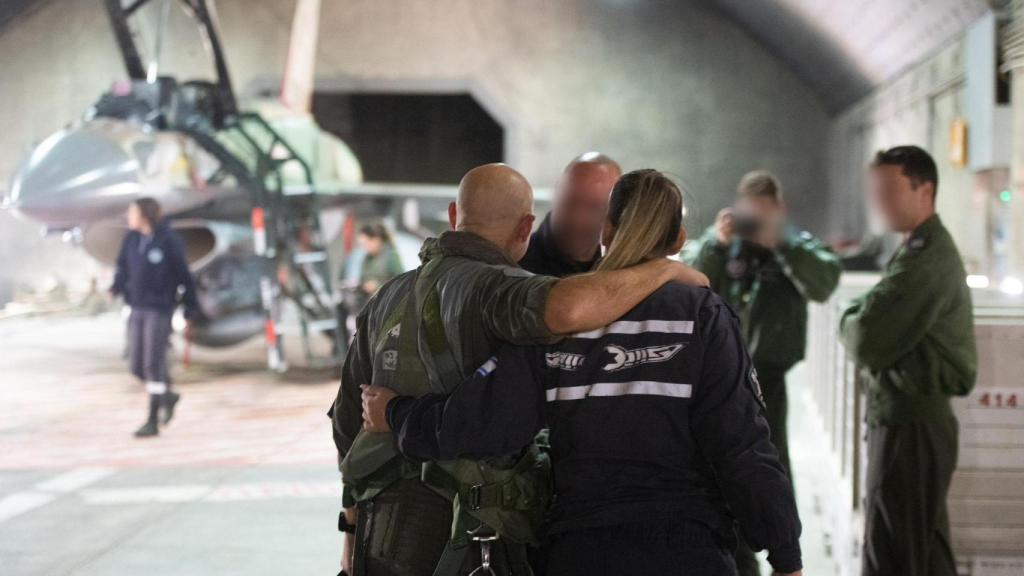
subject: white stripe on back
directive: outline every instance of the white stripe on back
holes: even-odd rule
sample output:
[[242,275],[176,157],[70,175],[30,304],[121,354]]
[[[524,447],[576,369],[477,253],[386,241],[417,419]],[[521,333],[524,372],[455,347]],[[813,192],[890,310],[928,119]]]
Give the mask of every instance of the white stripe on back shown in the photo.
[[693,334],[694,321],[647,320],[641,321],[622,321],[614,322],[605,327],[590,331],[574,334],[573,338],[596,339],[608,334],[630,334],[653,333]]
[[549,402],[558,401],[577,400],[589,397],[609,397],[633,395],[649,395],[682,398],[688,398],[692,396],[692,385],[688,384],[651,381],[635,381],[631,382],[609,383],[597,383],[590,385],[552,388],[546,391],[546,397]]

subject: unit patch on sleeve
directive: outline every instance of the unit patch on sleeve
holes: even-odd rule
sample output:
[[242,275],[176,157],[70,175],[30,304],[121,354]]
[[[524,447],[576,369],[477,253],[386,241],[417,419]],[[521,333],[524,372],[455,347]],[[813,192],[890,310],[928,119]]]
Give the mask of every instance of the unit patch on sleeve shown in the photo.
[[547,367],[570,371],[576,371],[579,367],[583,365],[584,359],[584,355],[565,352],[550,352],[545,354]]
[[612,354],[613,360],[601,368],[605,371],[615,371],[629,368],[643,364],[665,362],[672,358],[685,347],[686,343],[654,346],[629,350],[616,345],[605,346],[606,351]]

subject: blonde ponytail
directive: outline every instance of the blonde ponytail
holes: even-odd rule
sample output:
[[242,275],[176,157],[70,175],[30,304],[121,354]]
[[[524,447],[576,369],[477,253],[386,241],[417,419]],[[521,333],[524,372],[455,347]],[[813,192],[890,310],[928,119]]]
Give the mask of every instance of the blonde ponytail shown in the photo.
[[613,189],[609,209],[609,220],[617,230],[604,258],[598,265],[597,270],[614,270],[629,267],[654,258],[665,256],[669,248],[675,243],[681,229],[683,206],[681,191],[669,178],[655,170],[648,169],[630,172],[622,176]]

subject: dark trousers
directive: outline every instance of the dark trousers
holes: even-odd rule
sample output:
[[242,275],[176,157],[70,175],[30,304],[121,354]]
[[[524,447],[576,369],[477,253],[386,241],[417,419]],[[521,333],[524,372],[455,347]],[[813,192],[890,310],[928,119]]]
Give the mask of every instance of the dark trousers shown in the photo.
[[552,576],[615,576],[629,575],[662,576],[734,576],[735,566],[729,546],[722,542],[704,525],[685,520],[671,520],[640,523],[580,530],[554,535],[549,546],[547,573]]
[[[779,460],[789,475],[791,473],[788,445],[787,417],[788,413],[788,399],[786,387],[785,371],[758,368],[758,379],[766,405],[765,416],[771,431],[771,440],[779,454]],[[754,553],[740,537],[736,553],[737,573],[741,576],[760,576],[760,568]]]
[[172,330],[171,313],[147,308],[133,308],[128,321],[128,331],[130,370],[138,378],[148,383],[162,383],[169,387],[171,382],[167,361],[167,351]]
[[947,505],[947,494],[958,457],[958,421],[951,417],[938,422],[918,423],[873,427],[868,430],[868,463],[866,487],[865,538],[862,574],[866,576],[956,576],[956,566],[951,546]]

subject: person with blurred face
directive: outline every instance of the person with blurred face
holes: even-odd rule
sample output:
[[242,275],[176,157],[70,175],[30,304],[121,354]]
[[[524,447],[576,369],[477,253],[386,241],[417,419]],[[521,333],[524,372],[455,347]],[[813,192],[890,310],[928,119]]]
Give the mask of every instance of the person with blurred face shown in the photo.
[[136,437],[157,436],[159,429],[159,412],[163,411],[162,424],[169,424],[180,396],[172,390],[166,355],[172,328],[172,315],[179,303],[184,304],[186,321],[186,339],[189,334],[190,322],[199,314],[199,307],[182,240],[161,217],[160,205],[152,198],[141,198],[130,205],[126,215],[129,231],[124,239],[118,256],[114,282],[109,292],[115,296],[121,295],[131,308],[128,331],[130,366],[133,374],[145,383],[150,398],[148,416],[144,425],[135,432]]
[[609,195],[613,186],[621,174],[621,169],[616,162],[607,156],[598,152],[588,152],[572,160],[564,170],[557,186],[551,211],[531,237],[527,253],[519,263],[522,268],[533,273],[559,277],[588,272],[594,269],[601,255],[600,236],[608,208]]
[[[781,183],[768,171],[758,170],[746,174],[738,184],[735,204],[720,211],[714,224],[696,241],[689,244],[683,255],[684,259],[709,276],[713,290],[726,299],[740,314],[745,338],[750,350],[764,397],[772,441],[786,470],[790,471],[787,427],[788,401],[786,387],[786,373],[803,358],[806,345],[808,299],[819,302],[827,300],[838,284],[841,268],[838,258],[821,242],[808,233],[796,230],[787,224]],[[741,541],[736,557],[739,575],[744,576],[759,575],[760,571],[756,558],[746,543]]]
[[977,362],[971,297],[963,263],[952,238],[934,210],[939,178],[935,162],[927,152],[915,146],[902,146],[879,152],[871,168],[870,204],[889,230],[902,235],[903,242],[887,266],[878,285],[852,303],[842,316],[840,339],[859,366],[867,391],[868,451],[863,576],[953,576],[957,574],[950,538],[946,499],[958,453],[958,424],[950,404],[950,396],[968,394],[975,383]]
[[365,254],[360,271],[359,289],[361,293],[360,305],[354,312],[358,311],[367,300],[387,281],[405,271],[397,251],[394,246],[390,233],[383,224],[363,225],[358,236],[358,241]]

